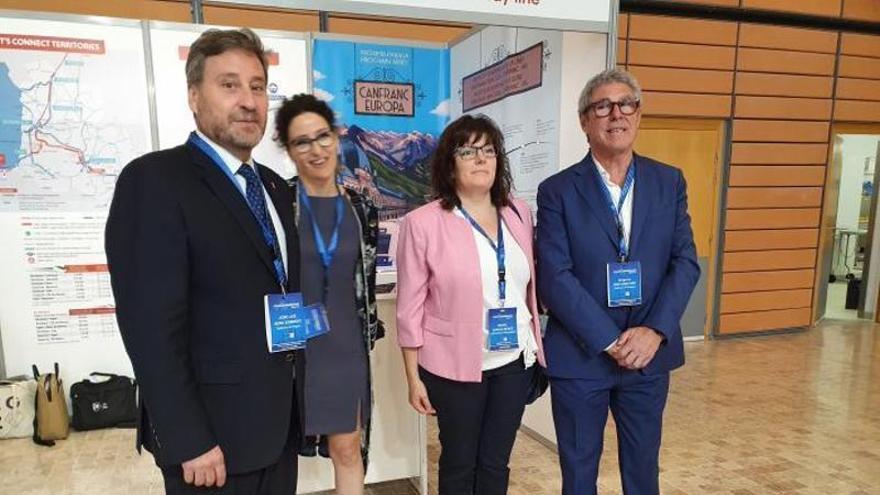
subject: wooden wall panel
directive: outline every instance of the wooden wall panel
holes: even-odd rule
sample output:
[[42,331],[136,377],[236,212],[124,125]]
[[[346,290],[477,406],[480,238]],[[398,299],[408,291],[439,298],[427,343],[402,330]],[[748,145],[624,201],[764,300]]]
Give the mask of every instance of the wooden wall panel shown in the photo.
[[[742,333],[810,325],[826,170],[830,120],[880,122],[880,36],[788,27],[707,20],[679,19],[633,14],[619,30],[622,38],[619,48],[628,50],[628,56],[618,56],[642,83],[645,96],[644,115],[733,119],[725,219],[724,254],[720,264],[722,294],[719,333]],[[868,0],[684,0],[694,2],[838,17],[846,1],[847,16],[870,16],[874,9],[880,22],[880,1]],[[844,56],[837,60],[838,42]]]
[[828,139],[829,122],[810,122],[762,120],[746,120],[736,119],[733,124],[732,141],[782,142],[805,142],[826,143]]
[[804,208],[802,209],[757,209],[729,210],[726,215],[726,230],[782,229],[795,228],[813,228],[819,226],[820,208]]
[[687,68],[733,70],[735,55],[735,48],[731,47],[691,45],[690,44],[664,43],[630,40],[629,45],[629,64]]
[[636,77],[644,90],[685,92],[719,94],[731,94],[733,86],[733,72],[713,70],[706,70],[648,67],[639,66],[633,66],[629,69]]
[[617,34],[619,38],[626,38],[628,35],[629,18],[629,14],[618,14],[618,32]]
[[701,4],[722,6],[735,7],[739,6],[739,0],[677,0],[681,3]]
[[805,269],[814,267],[816,260],[816,249],[799,249],[797,250],[753,251],[733,252],[725,253],[723,270],[725,273],[732,272],[745,272],[794,269]]
[[804,14],[829,17],[838,17],[840,14],[842,0],[800,0],[796,1],[786,0],[742,0],[741,6],[744,8],[749,8],[778,11],[785,11]]
[[138,19],[170,21],[187,23],[191,21],[190,6],[189,1],[161,0],[131,0],[123,2],[100,0],[79,0],[75,2],[67,0],[3,0],[1,8],[5,9],[62,13],[105,16]]
[[734,143],[732,147],[731,163],[740,164],[824,164],[827,160],[827,144],[800,144],[764,143]]
[[763,291],[755,293],[726,294],[722,296],[720,310],[722,314],[797,308],[809,308],[812,301],[812,289],[795,289],[794,290],[772,291]]
[[736,69],[744,71],[815,75],[824,75],[829,76],[833,75],[835,58],[834,54],[825,54],[789,51],[759,49],[751,48],[740,48]]
[[319,18],[317,12],[303,12],[268,10],[250,8],[242,6],[204,5],[203,10],[205,22],[211,24],[229,26],[239,26],[246,25],[252,28],[272,29],[290,31],[306,32],[319,30]]
[[834,118],[837,121],[875,122],[880,122],[880,102],[838,100],[835,107]]
[[841,99],[864,100],[880,100],[880,80],[837,78],[836,97]]
[[677,116],[726,118],[730,114],[731,96],[650,92],[646,90],[643,94],[644,103],[643,109],[644,115],[659,116]]
[[822,187],[730,187],[728,191],[727,206],[731,209],[754,208],[785,208],[820,207],[822,202]]
[[878,22],[880,22],[880,4],[875,0],[844,0],[843,17]]
[[736,78],[736,88],[737,94],[750,95],[801,97],[830,98],[832,93],[833,78],[829,77],[761,73],[743,72],[738,72]]
[[841,55],[839,65],[839,77],[849,77],[875,79],[880,79],[880,59],[875,58]]
[[645,40],[731,46],[736,44],[737,23],[729,22],[647,15],[632,15],[629,28],[629,38],[635,40]]
[[823,186],[827,169],[823,166],[796,166],[792,165],[770,166],[734,166],[730,166],[729,187],[748,186]]
[[818,246],[818,229],[788,229],[784,230],[761,230],[739,231],[726,231],[724,249],[729,252],[742,251],[761,251],[787,249],[814,248]]
[[813,120],[828,120],[831,116],[832,103],[830,99],[785,98],[776,97],[739,96],[736,98],[735,116],[739,118],[782,119]]
[[624,67],[627,63],[627,41],[619,38],[617,45],[617,64]]
[[880,37],[876,36],[852,33],[843,33],[841,41],[841,54],[875,57],[880,57]]
[[742,23],[740,29],[740,46],[744,47],[784,49],[798,51],[807,51],[825,53],[836,53],[838,33],[834,32],[756,24]]
[[811,324],[811,308],[803,308],[799,309],[790,309],[721,315],[719,331],[722,334],[731,334],[772,330],[807,326]]
[[730,293],[753,292],[758,288],[765,290],[777,290],[803,288],[812,288],[814,281],[815,273],[813,269],[804,269],[800,270],[793,270],[735,273],[724,273],[722,279],[722,293]]

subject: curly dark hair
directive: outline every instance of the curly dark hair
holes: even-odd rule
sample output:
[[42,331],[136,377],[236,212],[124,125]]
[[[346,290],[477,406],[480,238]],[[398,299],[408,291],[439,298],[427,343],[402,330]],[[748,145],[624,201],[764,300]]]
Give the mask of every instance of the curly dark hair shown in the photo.
[[285,99],[276,114],[275,121],[275,134],[273,139],[283,148],[286,148],[289,140],[288,130],[291,122],[298,116],[304,113],[311,112],[320,115],[327,123],[332,130],[335,130],[335,115],[332,109],[323,101],[310,94],[301,93]]
[[495,179],[490,191],[492,204],[497,208],[508,206],[510,202],[509,197],[512,185],[512,179],[507,158],[504,149],[504,138],[498,126],[486,115],[464,115],[448,125],[441,135],[431,162],[431,182],[433,193],[433,199],[439,199],[442,207],[447,210],[460,206],[460,200],[457,195],[455,176],[455,153],[458,148],[484,136],[493,145],[497,153]]

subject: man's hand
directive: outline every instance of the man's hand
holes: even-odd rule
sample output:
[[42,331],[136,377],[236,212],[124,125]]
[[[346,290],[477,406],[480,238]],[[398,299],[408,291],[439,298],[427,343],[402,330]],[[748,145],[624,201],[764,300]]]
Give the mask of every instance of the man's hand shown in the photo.
[[203,454],[182,464],[183,476],[185,482],[189,484],[193,484],[198,487],[221,487],[225,484],[226,478],[226,473],[224,457],[222,451],[219,446],[215,447]]
[[629,369],[634,370],[642,369],[650,363],[663,340],[663,337],[652,329],[647,327],[642,326],[631,328],[622,333],[619,338],[616,346],[608,352],[617,362],[619,366]]

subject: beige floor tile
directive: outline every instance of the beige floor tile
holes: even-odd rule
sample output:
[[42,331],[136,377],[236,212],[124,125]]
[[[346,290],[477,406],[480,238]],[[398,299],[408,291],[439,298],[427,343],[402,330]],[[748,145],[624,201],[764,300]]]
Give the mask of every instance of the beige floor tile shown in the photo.
[[[750,495],[780,494],[863,495],[880,494],[880,325],[835,320],[803,333],[687,344],[687,365],[674,373],[665,418],[664,441],[661,453],[661,487],[664,495],[690,495],[713,494]],[[35,446],[29,439],[0,441],[0,493],[19,495],[134,495],[163,493],[161,478],[149,455],[139,456],[133,451],[133,430],[105,430],[73,434],[53,448]],[[534,439],[520,433],[512,455],[510,495],[554,495],[560,493],[561,480],[556,455]],[[609,419],[599,482],[600,494],[621,494],[613,422]],[[431,494],[436,494],[437,461],[439,454],[434,421],[429,426],[429,482]],[[407,495],[416,493],[407,481],[368,486],[367,495]]]

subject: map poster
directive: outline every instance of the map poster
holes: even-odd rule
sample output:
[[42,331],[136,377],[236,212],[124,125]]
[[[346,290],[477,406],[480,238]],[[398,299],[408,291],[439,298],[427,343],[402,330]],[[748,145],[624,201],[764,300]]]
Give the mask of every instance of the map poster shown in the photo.
[[328,103],[337,114],[341,137],[340,150],[343,182],[367,195],[379,205],[381,220],[392,220],[425,203],[430,194],[430,160],[440,135],[449,119],[449,59],[447,49],[361,43],[335,40],[315,40],[313,48],[313,78],[315,95]]
[[[170,148],[184,143],[191,131],[195,129],[194,120],[187,103],[187,89],[185,73],[185,64],[189,48],[202,32],[213,26],[162,23],[152,23],[151,28],[151,45],[160,148]],[[275,113],[285,98],[308,91],[307,45],[304,35],[256,30],[269,54],[269,81],[268,85],[269,109],[266,132],[263,139],[254,151],[254,157],[256,161],[269,167],[286,179],[295,175],[295,169],[286,152],[273,140]]]
[[58,361],[68,384],[95,370],[132,373],[117,329],[103,245],[103,230],[117,175],[128,162],[151,149],[146,70],[141,24],[136,21],[118,21],[112,25],[0,17],[0,238],[4,239],[0,255],[0,325],[6,374],[29,373],[32,362],[45,370]]
[[526,201],[535,212],[537,189],[541,181],[559,170],[559,134],[560,90],[562,67],[562,32],[520,28],[488,27],[463,40],[450,49],[452,92],[457,96],[451,108],[452,119],[464,113],[482,113],[492,118],[501,129],[505,138],[505,147],[514,184],[514,195]]

